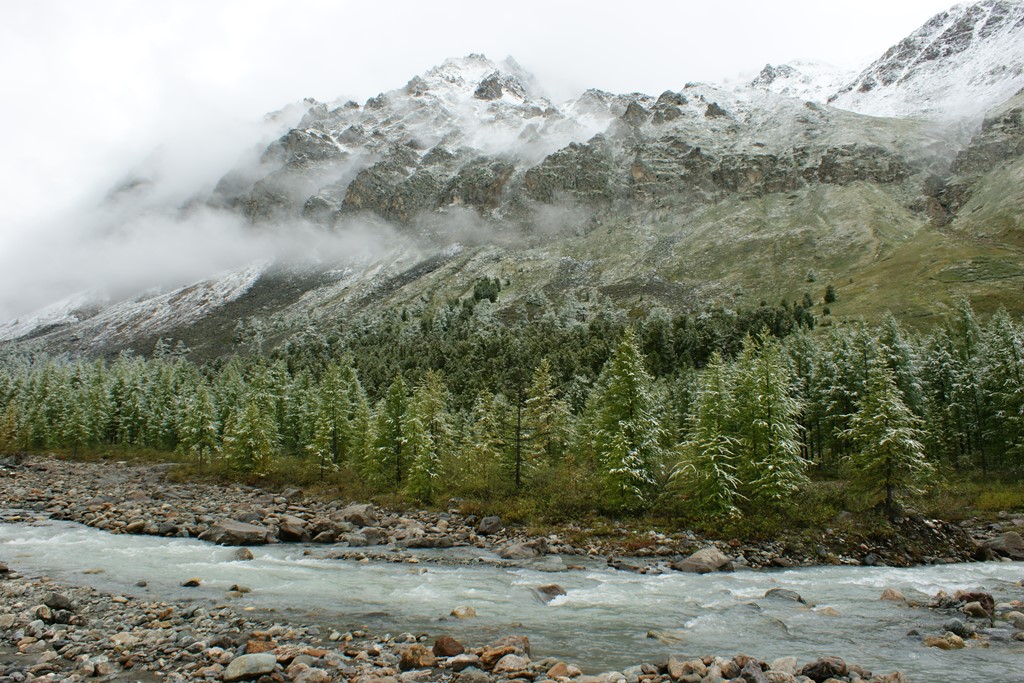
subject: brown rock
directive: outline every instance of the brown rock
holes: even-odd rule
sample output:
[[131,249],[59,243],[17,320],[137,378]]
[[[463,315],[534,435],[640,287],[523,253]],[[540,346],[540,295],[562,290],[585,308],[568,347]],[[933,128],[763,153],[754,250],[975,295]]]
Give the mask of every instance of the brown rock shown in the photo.
[[470,667],[479,667],[481,663],[479,656],[472,654],[464,653],[450,658],[447,663],[447,666],[453,671],[458,672]]
[[436,663],[436,657],[432,651],[421,644],[406,645],[400,649],[400,659],[399,668],[404,671],[416,669],[432,668]]
[[707,668],[701,659],[687,658],[677,655],[670,655],[668,661],[667,672],[672,679],[677,681],[687,676],[696,674],[699,677],[703,677],[707,672]]
[[507,654],[496,663],[493,669],[493,673],[509,673],[523,671],[527,669],[531,662],[528,656],[517,654]]
[[465,649],[460,642],[449,636],[442,636],[435,641],[432,650],[437,657],[453,657],[464,653]]
[[963,639],[952,633],[948,632],[941,636],[928,636],[924,638],[924,644],[928,647],[935,647],[944,650],[948,650],[961,649],[965,647]]
[[480,662],[486,669],[490,669],[503,657],[507,655],[516,653],[516,648],[511,646],[506,646],[502,647],[497,647],[485,648],[479,655]]
[[531,647],[529,639],[527,636],[510,635],[502,638],[495,643],[493,647],[503,647],[510,646],[514,648],[517,653],[529,656],[531,653]]
[[552,679],[561,678],[571,678],[580,675],[579,669],[564,662],[559,661],[547,671],[547,676]]
[[880,600],[887,601],[905,603],[906,599],[903,593],[893,588],[887,588],[883,590]]
[[798,673],[798,675],[806,676],[819,683],[831,678],[845,677],[849,671],[845,661],[838,657],[824,657],[804,666]]
[[253,639],[246,642],[246,652],[249,654],[255,654],[269,652],[273,650],[277,647],[277,643],[271,640]]

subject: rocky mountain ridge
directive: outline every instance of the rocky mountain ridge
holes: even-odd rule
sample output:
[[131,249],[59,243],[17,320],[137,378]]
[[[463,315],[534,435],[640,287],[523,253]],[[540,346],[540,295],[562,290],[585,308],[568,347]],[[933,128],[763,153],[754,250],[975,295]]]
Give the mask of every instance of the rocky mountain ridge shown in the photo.
[[[587,91],[573,101],[554,105],[515,61],[496,63],[478,54],[449,60],[397,88],[360,103],[305,101],[293,127],[259,154],[259,162],[228,171],[208,196],[198,196],[189,206],[243,217],[257,229],[287,231],[297,224],[344,236],[355,226],[377,235],[384,247],[337,262],[306,263],[302,268],[253,267],[204,284],[107,305],[88,299],[0,327],[0,340],[33,339],[46,348],[107,352],[172,335],[218,352],[239,322],[260,319],[285,336],[301,324],[399,306],[426,307],[465,296],[480,278],[501,277],[506,282],[501,307],[598,295],[620,306],[683,310],[708,306],[755,306],[760,299],[800,298],[819,280],[842,282],[851,313],[872,315],[896,295],[904,316],[933,315],[943,303],[963,294],[1001,304],[1022,279],[1021,203],[1019,97],[1006,101],[1005,89],[1024,84],[1020,64],[1024,3],[984,0],[939,14],[832,96],[824,96],[842,75],[814,65],[767,67],[749,87],[732,89],[697,83],[658,96]],[[995,107],[982,125],[947,121],[950,112],[962,112],[954,85],[977,106]],[[869,116],[859,112],[891,111],[899,116]]]

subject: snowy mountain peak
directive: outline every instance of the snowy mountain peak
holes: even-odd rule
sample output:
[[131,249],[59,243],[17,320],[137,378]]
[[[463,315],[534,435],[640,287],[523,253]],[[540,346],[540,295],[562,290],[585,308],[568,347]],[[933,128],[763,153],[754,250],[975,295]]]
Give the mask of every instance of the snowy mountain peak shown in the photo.
[[825,102],[829,96],[845,84],[855,75],[851,72],[825,63],[809,61],[797,60],[786,64],[778,65],[767,64],[753,81],[746,87],[773,92],[780,95],[818,102]]
[[481,54],[471,54],[464,57],[446,59],[443,63],[412,79],[406,87],[406,92],[411,95],[423,95],[430,93],[469,97],[484,101],[503,100],[520,104],[533,99],[543,99],[536,90],[534,78],[510,57],[497,64]]
[[960,4],[935,16],[912,34],[890,49],[863,72],[829,99],[834,106],[875,116],[916,116],[939,119],[973,118],[1010,97],[1024,85],[1024,3],[1017,0],[984,0],[974,4]]

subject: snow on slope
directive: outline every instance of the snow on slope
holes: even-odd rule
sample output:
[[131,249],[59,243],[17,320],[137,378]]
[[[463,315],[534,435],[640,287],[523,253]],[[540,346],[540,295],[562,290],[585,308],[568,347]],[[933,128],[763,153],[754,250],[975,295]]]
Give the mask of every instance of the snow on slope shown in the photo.
[[943,120],[980,117],[984,112],[1011,97],[1024,86],[1024,4],[1018,0],[983,0],[975,4],[961,4],[937,15],[874,62],[854,80],[828,99],[832,106],[874,116],[919,117]]
[[211,279],[167,292],[148,292],[124,301],[108,304],[98,293],[90,291],[74,295],[24,318],[0,326],[0,341],[6,341],[67,327],[81,342],[82,346],[95,348],[111,342],[124,341],[158,335],[165,331],[202,319],[217,308],[244,295],[261,276],[268,264],[263,263],[222,274]]
[[823,103],[827,101],[828,97],[846,84],[855,76],[853,72],[820,62],[796,60],[778,66],[767,64],[755,79],[744,87],[765,90],[784,96],[797,98],[803,100]]
[[0,324],[0,341],[6,341],[30,336],[48,329],[77,323],[92,316],[107,303],[104,297],[97,292],[91,290],[72,295],[27,315]]
[[308,133],[328,136],[343,154],[380,153],[392,144],[411,141],[417,149],[428,150],[441,143],[451,150],[464,146],[488,155],[511,154],[535,163],[569,143],[587,139],[607,125],[612,116],[603,117],[599,122],[578,122],[539,93],[533,78],[510,58],[496,64],[479,53],[451,59],[412,79],[403,87],[374,96],[362,107],[355,103],[314,104],[298,127]]

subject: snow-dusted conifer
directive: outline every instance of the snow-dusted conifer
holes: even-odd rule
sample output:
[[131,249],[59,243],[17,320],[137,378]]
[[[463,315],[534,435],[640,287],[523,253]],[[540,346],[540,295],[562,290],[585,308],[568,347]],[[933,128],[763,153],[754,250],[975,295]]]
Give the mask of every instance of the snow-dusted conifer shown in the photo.
[[633,330],[628,328],[622,341],[603,369],[599,381],[600,390],[593,408],[593,434],[597,463],[604,486],[607,506],[617,511],[632,512],[643,510],[651,504],[656,494],[656,484],[663,464],[660,446],[661,428],[656,418],[651,393],[652,380],[646,369]]
[[921,483],[932,470],[931,464],[926,460],[918,426],[919,422],[904,402],[892,371],[887,365],[887,359],[880,353],[869,362],[866,389],[850,419],[850,425],[845,434],[853,446],[847,460],[855,482],[872,503],[881,503],[890,518],[896,513],[899,499],[919,492]]
[[428,371],[414,392],[409,405],[409,417],[407,423],[407,440],[410,463],[406,491],[415,498],[424,501],[432,500],[437,492],[437,482],[440,476],[443,458],[450,453],[451,433],[447,408],[448,392],[439,375],[433,371]]
[[790,373],[779,341],[767,334],[762,334],[757,339],[747,338],[736,366],[735,399],[740,446],[738,466],[738,475],[752,500],[773,503],[785,500],[806,481],[805,470],[808,462],[800,455],[797,420],[800,410],[800,403],[792,394]]
[[673,481],[692,497],[701,511],[713,516],[738,516],[740,511],[737,505],[740,483],[736,475],[736,462],[740,443],[733,433],[735,426],[735,411],[730,367],[716,351],[701,375],[699,389],[689,421],[688,438],[680,447],[680,460],[673,472]]

